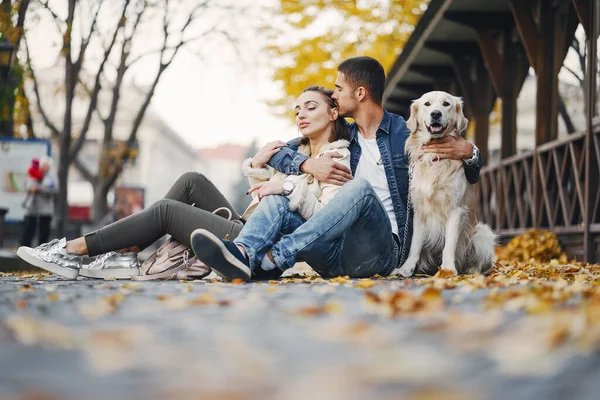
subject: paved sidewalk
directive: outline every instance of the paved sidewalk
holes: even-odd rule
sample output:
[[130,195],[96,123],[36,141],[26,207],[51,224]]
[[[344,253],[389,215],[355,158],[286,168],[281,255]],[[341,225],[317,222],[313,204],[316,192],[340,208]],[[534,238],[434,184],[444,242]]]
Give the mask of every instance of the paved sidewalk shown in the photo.
[[[473,398],[498,399],[597,399],[600,392],[600,354],[597,342],[587,343],[568,318],[560,313],[537,313],[527,301],[524,306],[493,307],[493,300],[508,289],[495,290],[493,282],[477,276],[468,280],[433,278],[415,281],[387,280],[357,280],[311,278],[236,285],[217,281],[179,282],[144,282],[83,280],[67,281],[40,274],[0,277],[0,399],[225,399],[450,399]],[[576,296],[565,303],[565,307],[582,302]]]

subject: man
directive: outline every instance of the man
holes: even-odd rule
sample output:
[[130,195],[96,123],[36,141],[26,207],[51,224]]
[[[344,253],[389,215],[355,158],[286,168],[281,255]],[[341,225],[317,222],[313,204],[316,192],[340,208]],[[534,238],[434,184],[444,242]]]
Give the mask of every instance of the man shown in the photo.
[[[293,266],[297,260],[304,260],[310,265],[323,265],[326,259],[327,268],[315,268],[320,275],[327,277],[347,275],[354,278],[369,277],[376,274],[387,275],[405,261],[409,251],[412,232],[412,221],[407,204],[408,194],[408,159],[404,153],[404,144],[410,133],[403,118],[384,109],[382,103],[385,80],[385,71],[378,61],[369,57],[356,57],[344,61],[339,65],[334,96],[341,116],[354,118],[355,122],[349,125],[351,136],[351,171],[330,158],[313,159],[297,153],[292,143],[272,156],[268,164],[286,174],[309,173],[320,181],[344,185],[332,201],[292,233],[282,236],[263,260],[262,269],[282,271]],[[463,160],[466,179],[473,184],[478,181],[481,161],[477,148],[462,138],[449,137],[436,141],[425,148],[425,152],[438,154],[440,158]],[[243,269],[244,257],[236,253],[235,246],[227,248],[221,246],[223,269],[218,265],[209,265],[226,278],[230,278],[227,271]],[[286,196],[275,196],[279,202],[288,203]]]

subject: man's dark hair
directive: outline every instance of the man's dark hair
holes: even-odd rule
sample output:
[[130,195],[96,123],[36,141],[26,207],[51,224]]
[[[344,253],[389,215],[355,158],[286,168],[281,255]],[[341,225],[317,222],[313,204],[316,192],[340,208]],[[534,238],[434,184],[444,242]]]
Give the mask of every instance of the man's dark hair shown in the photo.
[[381,106],[385,83],[385,72],[383,66],[375,58],[364,56],[347,59],[338,66],[338,71],[343,73],[346,79],[355,89],[361,86],[366,88],[371,98],[377,104]]

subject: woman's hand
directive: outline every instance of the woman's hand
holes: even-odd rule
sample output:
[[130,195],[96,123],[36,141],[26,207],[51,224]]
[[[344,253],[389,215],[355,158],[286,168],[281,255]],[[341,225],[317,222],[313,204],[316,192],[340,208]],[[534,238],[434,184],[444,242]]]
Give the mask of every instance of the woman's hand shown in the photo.
[[248,194],[256,193],[258,197],[259,201],[264,197],[270,195],[279,194],[283,194],[283,181],[268,181],[266,182],[262,182],[252,186],[249,190]]
[[254,156],[251,162],[251,168],[263,168],[274,154],[278,152],[282,146],[288,146],[288,144],[284,142],[280,141],[274,141],[268,143],[260,149],[258,153]]

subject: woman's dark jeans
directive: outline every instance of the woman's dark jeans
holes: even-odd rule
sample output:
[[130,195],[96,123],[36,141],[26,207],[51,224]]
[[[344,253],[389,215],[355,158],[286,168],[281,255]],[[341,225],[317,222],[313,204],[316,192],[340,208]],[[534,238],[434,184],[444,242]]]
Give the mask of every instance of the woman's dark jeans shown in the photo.
[[[137,246],[142,249],[147,247],[166,234],[170,235],[183,244],[190,246],[190,235],[196,228],[203,228],[220,237],[232,240],[238,235],[243,226],[240,220],[240,216],[209,179],[200,173],[189,172],[182,175],[175,183],[165,197],[144,210],[90,233],[85,236],[89,256],[101,254]],[[221,207],[227,207],[232,213],[231,221],[223,217],[224,213],[214,214],[213,211]]]

